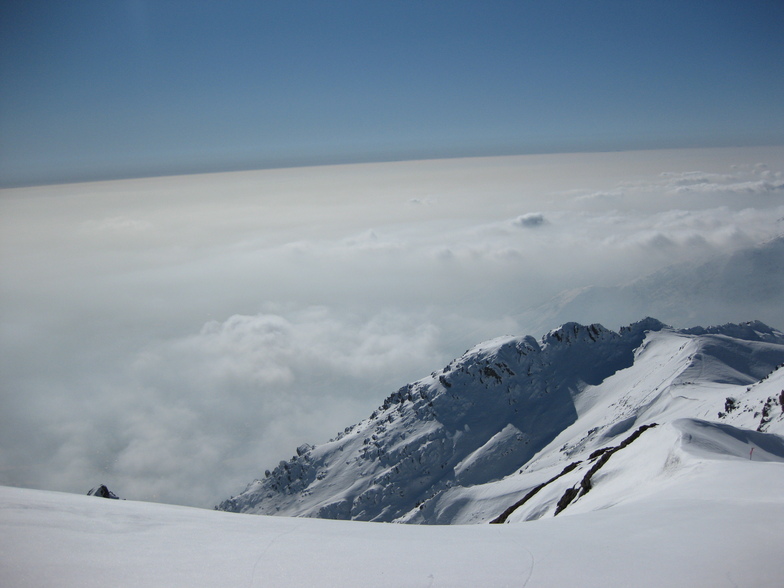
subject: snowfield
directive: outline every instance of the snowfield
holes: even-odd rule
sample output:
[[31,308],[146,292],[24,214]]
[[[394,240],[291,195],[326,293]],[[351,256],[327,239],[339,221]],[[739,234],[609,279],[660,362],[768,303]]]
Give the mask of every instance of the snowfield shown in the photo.
[[[7,487],[0,488],[0,585],[9,586],[105,587],[110,586],[390,586],[570,586],[779,587],[784,574],[781,547],[784,541],[784,457],[766,455],[766,461],[753,461],[713,448],[687,442],[675,474],[668,473],[666,462],[645,463],[633,481],[640,483],[657,477],[655,493],[627,502],[619,488],[612,506],[606,494],[601,505],[588,505],[589,494],[578,512],[518,524],[429,526],[245,515],[150,503],[131,502]],[[708,427],[704,441],[724,434]],[[653,443],[640,451],[659,452]],[[663,434],[677,435],[674,427]]]
[[292,458],[219,505],[224,512],[0,486],[0,586],[530,586],[780,587],[784,576],[784,336],[761,323],[675,330],[649,318],[616,333],[597,325],[568,324],[536,341],[529,337],[505,337],[475,347],[443,369],[390,395],[373,415],[320,446],[301,445]]

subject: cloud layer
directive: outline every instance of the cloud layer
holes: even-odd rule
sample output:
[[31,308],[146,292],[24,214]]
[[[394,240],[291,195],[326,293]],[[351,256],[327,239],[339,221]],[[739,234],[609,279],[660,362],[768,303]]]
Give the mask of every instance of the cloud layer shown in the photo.
[[[480,340],[505,334],[540,333],[546,326],[533,313],[567,290],[624,285],[682,262],[706,266],[783,234],[784,188],[782,148],[511,157],[307,168],[4,190],[0,199],[2,413],[0,417],[0,483],[82,492],[102,482],[125,497],[210,506],[290,454],[300,442],[320,443],[367,414],[395,388],[436,369]],[[775,314],[777,293],[738,289],[732,299],[704,305],[679,293],[678,304],[694,305],[683,317],[710,323],[753,319],[762,294],[773,326],[784,327],[784,313]],[[628,317],[594,297],[563,319],[592,320],[579,314],[594,312],[615,328]],[[771,272],[769,265],[748,266],[752,282],[756,272]],[[639,312],[668,306],[642,300]]]

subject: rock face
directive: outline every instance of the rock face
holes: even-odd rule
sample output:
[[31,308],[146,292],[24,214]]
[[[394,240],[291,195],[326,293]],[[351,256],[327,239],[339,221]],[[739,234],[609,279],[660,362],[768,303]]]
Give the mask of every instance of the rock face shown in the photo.
[[[768,375],[784,358],[784,336],[759,322],[684,331],[674,330],[651,318],[614,332],[597,325],[566,324],[537,341],[531,337],[505,337],[481,343],[439,371],[392,393],[368,419],[347,428],[335,438],[319,446],[301,445],[293,456],[250,484],[244,492],[217,505],[217,509],[237,512],[359,520],[434,523],[492,520],[534,488],[575,460],[592,461],[588,455],[634,428],[665,419],[672,403],[671,388],[708,381],[729,386],[747,386]],[[503,486],[510,498],[498,498],[493,507],[465,518],[482,487],[488,496]],[[680,402],[671,417],[705,417],[694,412],[696,404]],[[716,416],[726,403],[726,394],[700,401]],[[754,399],[736,399],[732,418],[753,411]],[[768,429],[778,404],[757,415],[756,422]],[[532,483],[535,473],[558,469]]]
[[89,496],[96,496],[104,498],[115,499],[119,499],[119,497],[112,492],[104,485],[100,485],[90,490],[87,494]]

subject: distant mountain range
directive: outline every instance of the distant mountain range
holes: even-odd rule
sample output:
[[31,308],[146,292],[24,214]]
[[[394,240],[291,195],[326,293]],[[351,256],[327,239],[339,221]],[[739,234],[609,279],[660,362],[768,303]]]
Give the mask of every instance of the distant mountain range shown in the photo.
[[540,333],[565,322],[589,320],[607,324],[616,321],[626,322],[635,320],[641,316],[652,315],[669,324],[688,325],[714,320],[716,316],[740,316],[753,306],[757,318],[771,324],[784,325],[784,235],[750,247],[742,248],[730,254],[715,257],[708,261],[675,264],[623,285],[613,286],[592,286],[563,292],[546,304],[522,313],[520,323],[528,325],[532,332]]
[[[608,508],[616,504],[674,491],[695,498],[715,491],[713,482],[701,485],[695,472],[729,473],[727,463],[745,459],[753,465],[784,461],[784,334],[758,321],[705,328],[673,329],[650,317],[614,332],[599,325],[568,323],[542,337],[505,337],[479,344],[442,369],[395,391],[366,419],[318,446],[302,444],[291,459],[271,468],[239,494],[218,504],[218,510],[258,514],[432,524],[524,521]],[[727,488],[742,488],[741,470],[733,469]]]

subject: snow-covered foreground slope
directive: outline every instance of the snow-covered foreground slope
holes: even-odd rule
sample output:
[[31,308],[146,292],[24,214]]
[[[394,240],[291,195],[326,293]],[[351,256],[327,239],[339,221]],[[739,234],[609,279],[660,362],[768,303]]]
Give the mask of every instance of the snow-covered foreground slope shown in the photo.
[[[555,586],[559,585],[646,586],[778,586],[784,574],[780,553],[784,507],[780,489],[784,483],[783,464],[737,464],[705,473],[691,484],[676,485],[653,500],[590,513],[517,525],[431,527],[247,516],[144,503],[105,501],[76,496],[7,488],[0,490],[2,562],[0,580],[7,586],[451,586]],[[716,489],[706,494],[703,487]]]
[[[686,432],[695,437],[708,426],[725,437],[751,439],[761,447],[780,442],[768,433],[784,433],[784,369],[784,336],[759,322],[702,329],[673,330],[651,318],[614,332],[597,325],[566,324],[537,341],[530,337],[507,337],[480,344],[438,372],[400,389],[369,417],[318,448],[303,444],[292,458],[249,485],[243,493],[220,504],[221,509],[239,512],[342,519],[440,524],[490,522],[537,489],[507,520],[530,520],[614,504],[618,499],[613,489],[623,486],[623,501],[654,491],[654,480],[637,480],[640,471],[649,471],[645,456],[630,462],[640,446],[654,444],[657,464],[669,472],[680,471],[679,440]],[[609,474],[620,463],[626,464],[614,477]],[[761,432],[748,438],[746,430]],[[723,425],[701,425],[702,420]]]
[[[780,586],[784,568],[780,552],[784,537],[784,443],[762,450],[754,437],[738,439],[733,430],[691,420],[653,429],[608,462],[616,468],[604,474],[607,478],[631,466],[636,476],[590,505],[591,493],[562,515],[518,524],[426,526],[245,515],[157,504],[113,500],[0,486],[0,585],[80,587],[133,586],[395,586],[667,586],[671,587]],[[647,483],[648,494],[625,501],[629,485]],[[754,460],[747,459],[750,447],[755,447]]]

